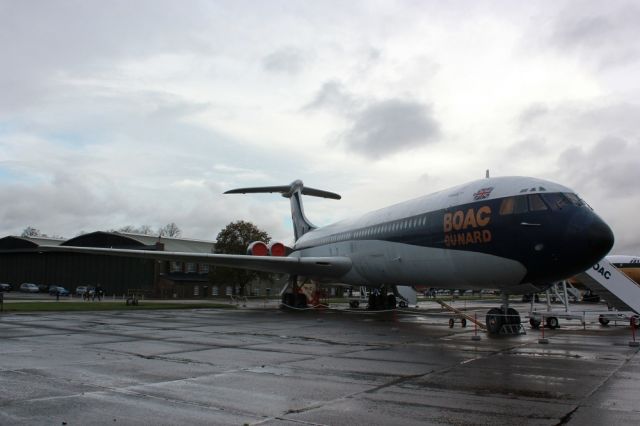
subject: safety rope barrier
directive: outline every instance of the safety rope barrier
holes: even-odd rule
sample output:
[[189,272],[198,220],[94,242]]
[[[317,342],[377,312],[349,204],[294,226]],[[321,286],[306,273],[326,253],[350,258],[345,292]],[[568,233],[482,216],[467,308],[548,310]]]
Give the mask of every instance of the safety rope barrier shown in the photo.
[[427,314],[432,315],[450,316],[450,314],[439,312],[416,311],[415,309],[403,308],[397,308],[380,310],[346,309],[332,307],[326,304],[320,304],[309,306],[303,308],[297,307],[283,303],[279,303],[281,307],[285,307],[289,309],[303,311],[313,310],[318,308],[322,308],[329,311],[342,312],[358,314],[375,314],[393,312],[398,312],[406,314],[423,315]]

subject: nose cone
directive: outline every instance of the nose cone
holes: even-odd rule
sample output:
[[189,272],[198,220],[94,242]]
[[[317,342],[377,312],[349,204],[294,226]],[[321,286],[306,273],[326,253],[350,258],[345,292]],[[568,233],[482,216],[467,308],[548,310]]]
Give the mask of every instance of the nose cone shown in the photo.
[[591,252],[596,259],[595,261],[602,259],[611,249],[614,243],[614,236],[612,231],[608,225],[601,219],[595,215],[594,219],[590,225],[587,228],[585,232],[586,247],[589,252]]
[[565,247],[570,249],[571,253],[567,253],[568,256],[576,266],[580,266],[581,271],[586,269],[603,258],[610,250],[614,243],[614,236],[612,230],[601,218],[591,211],[584,210],[574,216],[572,221],[565,235],[566,240]]

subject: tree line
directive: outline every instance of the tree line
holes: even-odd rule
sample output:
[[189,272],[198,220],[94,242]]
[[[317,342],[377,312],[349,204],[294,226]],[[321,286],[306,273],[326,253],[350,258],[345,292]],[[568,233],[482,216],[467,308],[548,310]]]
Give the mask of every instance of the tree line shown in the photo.
[[[138,234],[163,237],[178,238],[182,236],[182,231],[175,222],[171,222],[155,230],[149,225],[133,226],[135,225],[128,225],[118,228],[109,229],[107,232],[134,233]],[[47,234],[32,226],[28,226],[21,232],[21,237],[44,237],[57,238],[61,239],[64,238],[56,234],[50,236]],[[83,235],[87,233],[84,231],[80,231],[77,235]]]

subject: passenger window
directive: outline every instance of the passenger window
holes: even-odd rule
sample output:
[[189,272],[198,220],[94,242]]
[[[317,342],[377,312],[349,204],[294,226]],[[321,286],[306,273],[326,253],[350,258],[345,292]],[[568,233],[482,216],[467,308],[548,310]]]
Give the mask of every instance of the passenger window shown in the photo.
[[547,210],[547,207],[541,197],[537,194],[530,194],[529,196],[528,194],[529,210],[532,211],[540,211]]

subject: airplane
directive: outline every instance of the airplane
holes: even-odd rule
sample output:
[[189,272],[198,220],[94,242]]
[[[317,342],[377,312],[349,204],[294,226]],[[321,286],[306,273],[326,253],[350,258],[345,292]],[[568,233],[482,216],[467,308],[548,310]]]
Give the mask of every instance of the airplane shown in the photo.
[[624,255],[610,255],[612,256],[607,256],[607,260],[610,262],[636,283],[640,284],[640,256]]
[[277,193],[290,200],[295,243],[287,252],[273,245],[271,255],[261,243],[249,246],[248,255],[230,255],[77,247],[40,247],[40,250],[76,252],[207,263],[213,265],[290,274],[294,297],[297,292],[296,284],[298,276],[318,280],[329,280],[354,286],[425,285],[436,288],[480,290],[486,288],[500,288],[503,299],[502,306],[490,309],[486,318],[488,333],[497,335],[504,325],[520,324],[520,314],[508,304],[510,294],[524,294],[542,292],[556,282],[584,271],[606,255],[613,245],[614,237],[610,227],[571,189],[550,181],[529,177],[487,177],[321,227],[314,226],[304,214],[302,195],[336,199],[342,198],[338,194],[305,186],[300,180],[281,186],[254,187],[229,190],[224,194]]

